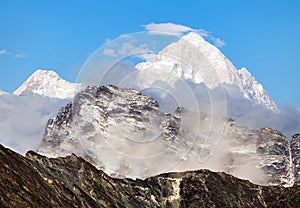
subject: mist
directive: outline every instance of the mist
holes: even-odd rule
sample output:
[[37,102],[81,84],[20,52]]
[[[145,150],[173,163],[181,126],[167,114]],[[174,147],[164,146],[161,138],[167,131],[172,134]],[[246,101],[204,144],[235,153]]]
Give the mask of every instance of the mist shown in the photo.
[[[176,74],[167,69],[159,69],[159,75],[155,70],[145,71],[135,69],[134,64],[122,61],[112,66],[101,77],[95,78],[100,85],[111,84],[125,88],[133,88],[155,99],[160,106],[162,113],[173,114],[179,106],[183,109],[179,126],[181,133],[171,144],[159,135],[163,131],[158,129],[159,121],[154,128],[153,123],[146,124],[148,135],[137,129],[141,126],[133,121],[120,122],[122,119],[114,115],[118,122],[112,120],[109,126],[109,133],[101,133],[95,122],[91,132],[87,132],[83,129],[78,137],[85,141],[86,148],[92,156],[96,159],[98,167],[105,167],[106,172],[120,176],[133,177],[148,177],[164,172],[193,170],[206,168],[215,171],[223,171],[234,175],[240,178],[247,179],[257,184],[268,184],[268,177],[261,168],[261,156],[256,150],[256,139],[250,137],[251,130],[268,127],[279,131],[289,138],[300,131],[300,116],[299,109],[291,106],[285,106],[276,113],[244,97],[240,89],[232,85],[223,84],[213,88],[208,88],[204,83],[196,83],[188,79],[183,79]],[[233,119],[238,127],[228,127],[228,119]],[[144,138],[158,137],[153,143],[144,141]],[[94,142],[90,143],[92,137]],[[82,126],[85,126],[84,119]]]
[[[297,133],[300,133],[300,111],[297,107],[290,105],[286,105],[281,107],[278,112],[274,112],[268,109],[261,105],[253,103],[253,102],[243,97],[241,93],[237,90],[235,90],[234,93],[229,94],[228,92],[226,95],[227,106],[228,112],[228,117],[233,119],[240,124],[248,127],[254,129],[264,128],[266,127],[274,129],[279,131],[289,139],[291,138],[291,136]],[[234,88],[234,86],[225,86],[226,89],[230,88]]]
[[[168,81],[154,80],[146,82],[139,79],[141,75],[130,62],[119,62],[104,74],[95,74],[92,84],[99,85],[113,84],[121,87],[137,89],[144,94],[154,98],[160,106],[161,112],[143,112],[146,121],[144,132],[140,122],[125,119],[122,123],[122,116],[115,115],[110,121],[104,121],[109,130],[103,133],[102,127],[99,126],[101,115],[94,112],[93,103],[85,103],[78,121],[77,137],[81,140],[84,150],[79,150],[69,145],[69,153],[77,153],[83,157],[87,155],[92,157],[97,168],[105,168],[106,172],[112,175],[143,178],[171,171],[183,171],[201,169],[209,169],[215,171],[223,171],[258,184],[267,184],[268,178],[259,166],[260,155],[256,151],[256,140],[249,138],[250,129],[269,127],[280,131],[288,137],[300,131],[300,110],[291,106],[285,106],[278,112],[274,112],[245,98],[241,92],[235,86],[223,85],[210,89],[202,83],[196,84],[189,80],[175,79],[176,77],[166,77]],[[49,98],[32,94],[24,96],[4,95],[0,97],[0,142],[18,152],[23,154],[29,150],[36,150],[42,139],[48,119],[53,118],[61,107],[66,105],[69,101]],[[172,139],[161,136],[164,121],[162,117],[175,112],[178,107],[183,108],[178,126],[181,133]],[[228,126],[228,118],[235,120],[238,126],[235,133],[229,131],[233,128]],[[103,80],[98,81],[97,76],[102,76]]]
[[48,120],[56,115],[59,108],[65,105],[69,101],[44,97],[34,94],[27,94],[26,96],[4,95],[0,96],[0,143],[18,152],[19,153],[24,154],[30,150],[35,150],[40,143],[42,139],[46,125]]

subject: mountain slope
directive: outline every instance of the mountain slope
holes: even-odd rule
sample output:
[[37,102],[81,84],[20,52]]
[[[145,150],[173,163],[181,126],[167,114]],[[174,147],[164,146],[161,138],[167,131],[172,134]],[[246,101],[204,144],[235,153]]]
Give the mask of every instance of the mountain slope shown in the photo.
[[58,74],[53,71],[51,71],[43,70],[39,69],[32,74],[14,93],[16,95],[22,95],[28,93],[33,93],[53,98],[65,99],[69,99],[73,98],[76,93],[82,89],[82,86],[79,84],[71,83],[67,81],[64,80],[58,76]]
[[[136,67],[140,72],[141,84],[149,85],[158,79],[170,81],[170,75],[177,74],[178,78],[181,78],[190,80],[196,84],[203,83],[210,89],[214,88],[221,84],[227,84],[236,86],[240,89],[244,96],[246,98],[253,101],[258,104],[260,104],[273,111],[278,111],[277,107],[273,100],[268,95],[261,84],[244,68],[238,71],[234,66],[224,55],[220,50],[206,41],[199,35],[193,32],[191,32],[165,48],[152,60],[147,62],[143,62],[136,65]],[[147,78],[142,78],[147,75]]]
[[293,162],[294,166],[295,182],[296,185],[300,185],[300,134],[295,134],[297,135],[292,136],[292,138],[290,142],[291,155],[291,159]]
[[[55,119],[49,120],[43,140],[38,148],[38,152],[51,157],[63,156],[68,155],[73,152],[86,158],[98,167],[103,167],[108,173],[115,174],[119,174],[134,177],[153,175],[156,169],[162,167],[163,163],[155,163],[156,157],[150,157],[144,160],[136,162],[136,158],[145,157],[149,155],[157,155],[162,151],[164,154],[169,155],[170,160],[165,162],[171,162],[179,157],[181,148],[187,148],[185,142],[189,142],[182,139],[178,131],[176,116],[164,114],[159,108],[158,104],[153,98],[146,96],[135,90],[131,89],[124,89],[113,86],[102,86],[100,87],[89,87],[83,91],[76,95],[72,103],[61,109]],[[120,151],[124,154],[115,154]],[[174,148],[166,148],[171,145]],[[177,143],[176,148],[173,143]],[[129,168],[123,168],[124,165]]]
[[[37,150],[41,154],[51,157],[65,156],[74,153],[83,157],[109,174],[120,177],[147,177],[168,171],[182,171],[198,169],[209,169],[215,171],[223,171],[240,178],[247,179],[256,184],[261,184],[291,186],[300,182],[294,170],[298,160],[294,159],[298,154],[299,140],[294,139],[293,147],[286,137],[279,132],[268,128],[253,130],[239,125],[234,122],[221,119],[217,123],[224,134],[214,136],[216,129],[211,127],[211,118],[204,113],[200,113],[198,123],[196,114],[185,109],[178,109],[172,114],[164,114],[155,100],[132,89],[124,89],[113,86],[102,86],[100,87],[90,87],[76,95],[72,103],[61,109],[55,118],[48,121],[43,140]],[[194,129],[199,127],[199,131],[195,133]]]
[[265,187],[254,185],[247,181],[241,180],[224,173],[215,173],[207,170],[203,170],[188,172],[163,174],[143,180],[121,179],[115,179],[108,176],[103,172],[97,169],[81,158],[73,155],[62,158],[51,159],[39,155],[31,151],[26,154],[26,158],[0,145],[0,181],[0,207],[118,207],[122,208],[127,207],[137,208],[144,207],[179,207],[181,208],[218,207],[297,207],[300,203],[300,185],[291,188],[271,187]]

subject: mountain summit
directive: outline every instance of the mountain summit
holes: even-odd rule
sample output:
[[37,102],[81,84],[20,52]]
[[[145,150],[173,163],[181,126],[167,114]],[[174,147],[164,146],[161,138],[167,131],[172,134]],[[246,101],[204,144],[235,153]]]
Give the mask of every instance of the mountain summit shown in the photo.
[[[149,61],[140,63],[136,65],[136,68],[142,72],[141,77],[145,76],[147,72],[151,71],[153,78],[152,83],[158,77],[165,80],[170,78],[163,77],[162,70],[166,72],[175,72],[178,76],[178,78],[182,78],[194,82],[195,84],[204,83],[208,88],[212,89],[222,85],[226,89],[226,85],[232,85],[238,88],[246,99],[250,100],[257,104],[260,104],[273,111],[277,111],[278,109],[274,101],[269,96],[261,84],[250,74],[246,68],[239,70],[230,62],[220,50],[208,42],[198,34],[194,32],[192,32],[182,37],[176,42],[172,43],[159,52],[154,59]],[[169,76],[170,73],[165,73],[165,76]],[[151,73],[147,73],[148,76]]]
[[14,93],[16,95],[23,95],[29,93],[33,93],[53,98],[65,99],[69,99],[73,98],[76,93],[82,88],[81,84],[77,84],[69,82],[60,78],[58,74],[56,72],[52,71],[43,70],[39,69],[32,74]]

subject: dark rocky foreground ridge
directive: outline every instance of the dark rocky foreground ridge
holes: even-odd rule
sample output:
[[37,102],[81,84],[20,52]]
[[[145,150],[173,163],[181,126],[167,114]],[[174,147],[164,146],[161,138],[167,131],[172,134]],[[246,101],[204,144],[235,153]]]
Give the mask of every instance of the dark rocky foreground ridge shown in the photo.
[[137,207],[227,207],[300,207],[300,186],[296,186],[289,188],[277,187],[273,186],[265,187],[252,184],[248,181],[238,179],[230,175],[223,173],[216,173],[206,170],[202,170],[177,173],[169,173],[145,179],[146,180],[118,179],[111,178],[102,171],[97,169],[89,163],[74,154],[70,156],[52,159],[45,157],[31,151],[24,157],[0,145],[0,207],[128,207],[132,208]]

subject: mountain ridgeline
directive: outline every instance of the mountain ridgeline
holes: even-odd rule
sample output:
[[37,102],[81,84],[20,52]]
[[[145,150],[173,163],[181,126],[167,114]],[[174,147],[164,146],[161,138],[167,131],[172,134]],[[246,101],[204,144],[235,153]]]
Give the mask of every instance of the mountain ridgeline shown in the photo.
[[[211,121],[208,115],[200,114],[201,124],[198,134],[189,134],[191,123],[183,124],[183,119],[192,117],[188,110],[179,108],[172,114],[163,113],[155,100],[132,89],[125,89],[114,86],[102,86],[100,87],[89,87],[77,94],[72,103],[61,109],[55,118],[49,120],[43,140],[38,149],[38,153],[53,157],[64,156],[74,153],[81,156],[99,168],[113,176],[120,177],[147,177],[167,171],[182,171],[206,168],[217,171],[223,171],[237,177],[247,179],[256,184],[291,186],[300,184],[299,174],[300,170],[299,162],[300,140],[300,134],[294,135],[290,141],[278,131],[267,128],[253,130],[237,124],[233,121],[221,120],[224,128],[221,139],[216,145],[216,149],[212,150],[211,146],[215,143],[215,137],[207,138],[208,127]],[[150,149],[163,150],[164,154],[156,160],[142,160],[138,162],[118,153],[122,151],[127,154],[140,150],[143,154]],[[206,161],[198,162],[198,155],[212,154]],[[164,160],[178,164],[169,169],[164,167]],[[170,155],[178,160],[168,160]],[[155,142],[151,140],[155,135]],[[138,157],[143,155],[133,155]]]
[[[300,207],[300,134],[294,134],[299,129],[296,120],[290,120],[284,125],[275,125],[281,118],[282,113],[263,87],[250,73],[246,68],[238,69],[224,56],[220,50],[206,41],[198,34],[191,32],[166,47],[150,59],[133,65],[119,75],[134,74],[133,79],[129,79],[134,88],[110,84],[101,86],[86,86],[87,83],[72,83],[62,79],[54,71],[38,70],[31,76],[12,94],[0,91],[0,110],[1,120],[0,142],[22,153],[31,149],[24,157],[0,145],[0,207],[169,207]],[[288,138],[279,131],[282,126],[288,126],[294,135]],[[166,86],[167,91],[157,96],[155,89]],[[263,123],[256,126],[250,125],[252,120]],[[188,108],[194,99],[197,107]],[[273,123],[275,128],[264,128]],[[180,87],[188,86],[188,92]],[[30,125],[23,121],[31,121]]]
[[206,170],[202,170],[176,173],[168,173],[148,178],[143,180],[121,179],[111,178],[102,171],[97,169],[82,158],[73,154],[69,156],[50,159],[31,151],[24,157],[0,145],[0,176],[1,180],[0,189],[0,206],[4,208],[7,207],[102,207],[113,207],[120,208],[129,207],[133,208],[148,207],[188,208],[211,207],[299,207],[300,201],[300,186],[296,186],[289,188],[277,187],[271,186],[267,187],[255,185],[247,181],[238,179],[230,175],[223,173],[217,173]]

